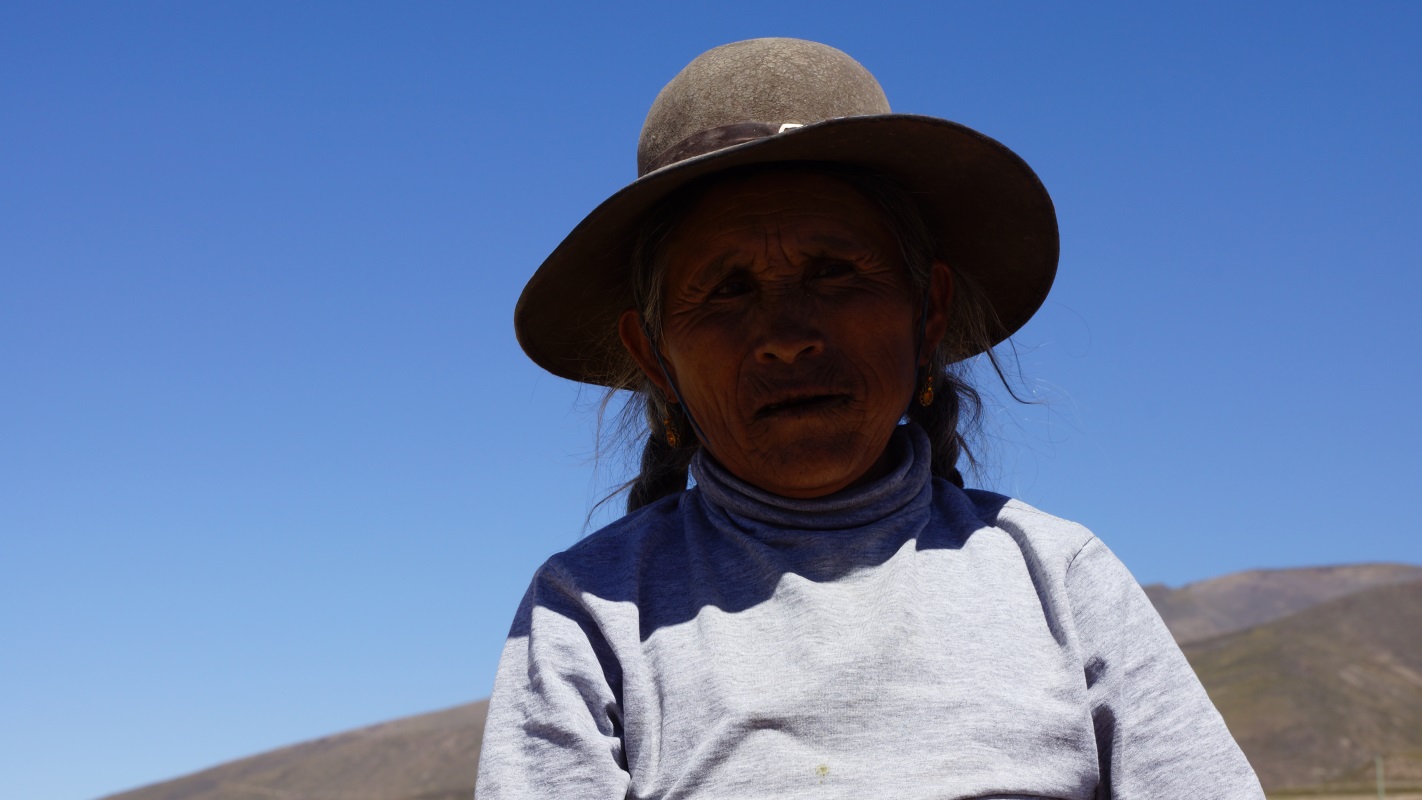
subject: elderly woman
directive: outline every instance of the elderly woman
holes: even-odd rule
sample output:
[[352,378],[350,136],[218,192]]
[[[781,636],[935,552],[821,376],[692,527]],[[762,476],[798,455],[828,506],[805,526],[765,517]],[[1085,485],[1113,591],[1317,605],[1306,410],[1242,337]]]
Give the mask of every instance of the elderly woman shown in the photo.
[[999,495],[964,488],[957,464],[978,398],[958,370],[1024,324],[1048,292],[1057,262],[1056,216],[1032,170],[1005,147],[959,124],[891,112],[874,77],[842,52],[810,42],[769,38],[727,45],[700,56],[663,89],[647,118],[639,147],[639,179],[601,205],[571,233],[529,281],[515,315],[525,352],[557,376],[638,392],[649,427],[640,475],[630,484],[629,515],[548,560],[534,577],[506,644],[489,709],[478,798],[892,797],[897,798],[1260,798],[1254,774],[1148,600],[1121,563],[1085,529]]

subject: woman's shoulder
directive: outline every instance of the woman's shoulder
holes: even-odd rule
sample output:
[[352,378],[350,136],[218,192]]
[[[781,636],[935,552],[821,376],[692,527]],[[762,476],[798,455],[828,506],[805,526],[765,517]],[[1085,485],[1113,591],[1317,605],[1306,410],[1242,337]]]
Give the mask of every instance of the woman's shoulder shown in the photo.
[[630,513],[583,538],[572,546],[550,557],[539,570],[540,577],[574,585],[583,590],[598,593],[599,588],[625,588],[650,566],[668,557],[668,550],[683,539],[681,506],[689,492],[683,492],[660,500]]
[[938,492],[949,514],[968,518],[968,526],[999,531],[1012,539],[1018,547],[1033,554],[1038,558],[1066,566],[1088,545],[1098,541],[1091,531],[1079,523],[1050,514],[1016,498],[980,489],[960,489],[942,481]]

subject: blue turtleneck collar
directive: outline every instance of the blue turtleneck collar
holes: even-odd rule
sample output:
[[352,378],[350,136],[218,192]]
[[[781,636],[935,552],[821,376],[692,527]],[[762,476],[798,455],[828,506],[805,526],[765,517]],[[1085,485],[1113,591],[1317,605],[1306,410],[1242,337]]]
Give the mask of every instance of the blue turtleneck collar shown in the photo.
[[702,450],[693,458],[690,468],[703,497],[744,527],[755,528],[766,526],[782,530],[831,531],[858,528],[880,522],[903,512],[911,505],[928,505],[931,499],[931,446],[926,433],[916,424],[910,422],[895,428],[888,445],[892,466],[887,474],[874,482],[816,499],[795,499],[778,496],[740,480]]

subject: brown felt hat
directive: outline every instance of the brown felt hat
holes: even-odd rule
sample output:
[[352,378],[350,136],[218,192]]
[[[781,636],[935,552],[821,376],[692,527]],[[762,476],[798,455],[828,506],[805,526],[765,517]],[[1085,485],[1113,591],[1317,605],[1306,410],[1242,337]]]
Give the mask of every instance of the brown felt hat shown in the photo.
[[645,121],[638,146],[638,179],[600,204],[563,240],[526,284],[515,310],[515,329],[522,348],[533,361],[558,376],[589,383],[605,383],[628,359],[614,335],[620,314],[633,306],[629,276],[632,247],[644,217],[672,192],[694,180],[735,167],[778,162],[833,162],[861,166],[893,178],[918,201],[926,223],[937,238],[939,255],[955,272],[972,276],[995,311],[999,326],[994,341],[1001,341],[1020,328],[1044,302],[1055,276],[1059,244],[1055,212],[1047,191],[1025,162],[1005,146],[960,124],[933,117],[892,113],[875,77],[843,52],[820,43],[769,37],[728,44],[701,54],[661,89]]

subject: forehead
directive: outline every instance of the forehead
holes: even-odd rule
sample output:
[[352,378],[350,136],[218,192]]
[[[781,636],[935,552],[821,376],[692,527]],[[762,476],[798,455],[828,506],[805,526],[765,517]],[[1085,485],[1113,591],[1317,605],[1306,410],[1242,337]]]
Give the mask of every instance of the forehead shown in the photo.
[[884,215],[876,205],[851,185],[835,177],[811,172],[786,171],[762,173],[725,179],[706,190],[676,225],[671,240],[672,248],[763,244],[768,235],[810,238],[830,245],[836,242],[859,247],[890,247],[893,239]]

